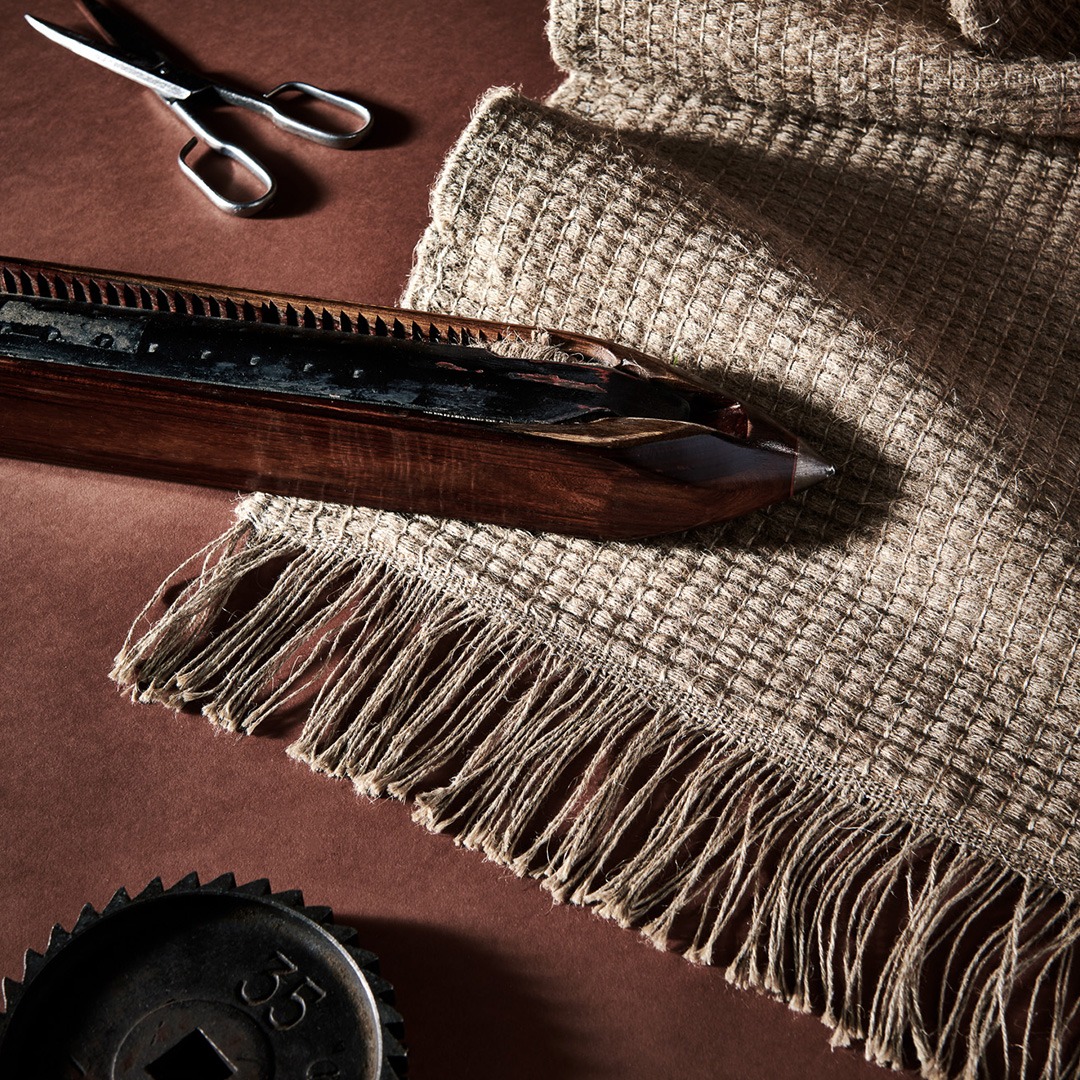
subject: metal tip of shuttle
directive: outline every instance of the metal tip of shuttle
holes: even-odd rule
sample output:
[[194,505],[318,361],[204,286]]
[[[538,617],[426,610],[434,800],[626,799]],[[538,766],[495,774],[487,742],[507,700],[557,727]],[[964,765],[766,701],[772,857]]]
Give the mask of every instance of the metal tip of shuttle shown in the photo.
[[792,483],[792,493],[796,494],[834,475],[836,471],[835,467],[800,439],[798,446],[797,456]]

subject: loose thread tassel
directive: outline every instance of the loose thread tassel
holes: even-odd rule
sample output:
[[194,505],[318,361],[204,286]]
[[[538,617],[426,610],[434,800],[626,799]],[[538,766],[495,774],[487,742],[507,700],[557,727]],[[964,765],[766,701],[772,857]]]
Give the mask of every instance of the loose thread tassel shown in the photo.
[[242,523],[179,570],[139,619],[164,606],[156,622],[124,645],[112,676],[138,700],[197,707],[214,722],[232,731],[252,731],[305,696],[306,718],[289,752],[318,771],[349,779],[364,795],[412,798],[419,823],[541,882],[557,899],[585,905],[698,963],[721,965],[731,982],[767,991],[800,1010],[817,1012],[833,1029],[835,1046],[861,1039],[871,1060],[897,1067],[917,1063],[926,1077],[1065,1077],[1080,1070],[1080,973],[1075,962],[1080,913],[1076,900],[951,843],[834,793],[817,777],[800,776],[678,713],[650,703],[636,690],[453,600],[379,562],[306,549]]

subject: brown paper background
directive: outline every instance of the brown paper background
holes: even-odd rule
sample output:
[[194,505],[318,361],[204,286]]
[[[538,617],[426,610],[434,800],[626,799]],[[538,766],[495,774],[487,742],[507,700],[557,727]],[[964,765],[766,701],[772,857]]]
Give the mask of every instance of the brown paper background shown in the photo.
[[[331,905],[381,957],[405,1018],[413,1080],[712,1078],[868,1078],[884,1075],[851,1051],[830,1051],[823,1026],[768,1000],[729,989],[720,971],[698,969],[583,911],[554,905],[540,889],[413,825],[399,803],[369,803],[284,756],[285,733],[244,738],[215,733],[203,720],[129,704],[106,678],[112,659],[141,604],[175,566],[230,524],[231,495],[0,459],[0,975],[19,976],[24,948],[43,948],[54,920],[71,926],[85,900],[101,906],[119,884],[135,890],[159,874],[169,883],[194,868],[206,878],[231,869],[242,879],[268,875],[276,888],[302,888],[309,902]],[[0,254],[258,288],[393,304],[405,281],[414,245],[427,221],[427,189],[477,97],[490,85],[511,84],[538,98],[556,86],[539,0],[335,5],[327,1],[250,3],[141,1],[136,9],[199,66],[260,89],[294,77],[360,96],[377,112],[372,139],[345,154],[292,139],[261,121],[225,116],[213,123],[244,140],[279,176],[283,191],[270,215],[237,220],[214,211],[178,172],[174,159],[187,134],[151,95],[47,43],[22,22],[23,4],[0,0]],[[80,22],[72,4],[39,0],[33,13],[70,27]]]

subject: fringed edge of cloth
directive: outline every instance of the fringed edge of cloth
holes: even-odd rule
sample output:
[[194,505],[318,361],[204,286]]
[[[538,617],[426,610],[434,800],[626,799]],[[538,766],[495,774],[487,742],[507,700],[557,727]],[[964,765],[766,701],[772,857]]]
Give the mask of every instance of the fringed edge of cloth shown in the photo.
[[561,901],[585,905],[696,963],[721,965],[732,983],[763,990],[824,1019],[837,1046],[864,1040],[867,1058],[891,1067],[919,1064],[925,1077],[988,1077],[1008,1074],[1023,1077],[1074,1076],[1080,1068],[1080,1049],[1073,1040],[1080,1004],[1074,958],[1080,927],[1080,907],[1070,897],[894,817],[833,796],[826,781],[807,781],[618,683],[378,561],[299,547],[273,532],[242,521],[164,584],[143,615],[166,608],[140,639],[133,631],[112,674],[139,701],[196,709],[226,730],[251,732],[272,718],[298,712],[303,726],[289,753],[321,772],[351,780],[361,794],[414,799],[416,821],[540,883]]

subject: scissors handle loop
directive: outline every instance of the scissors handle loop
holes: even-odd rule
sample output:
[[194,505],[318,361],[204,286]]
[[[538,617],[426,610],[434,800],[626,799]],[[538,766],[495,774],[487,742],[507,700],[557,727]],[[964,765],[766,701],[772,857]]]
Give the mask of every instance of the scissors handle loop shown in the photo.
[[[179,101],[171,101],[167,104],[195,134],[181,150],[178,156],[178,164],[183,172],[206,196],[217,208],[236,216],[246,217],[257,213],[274,198],[277,188],[276,182],[268,171],[260,162],[237,145],[221,140],[201,124],[194,114]],[[252,200],[238,201],[230,198],[210,185],[188,162],[187,158],[200,140],[213,151],[235,162],[253,176],[266,191]]]
[[[229,104],[254,111],[266,117],[283,130],[323,145],[338,148],[347,148],[356,144],[367,135],[372,123],[371,113],[364,105],[352,99],[304,82],[288,81],[260,96],[252,96],[228,87],[214,86],[218,96]],[[360,126],[350,131],[336,131],[305,123],[284,112],[271,103],[278,94],[293,91],[335,107],[360,119]]]

